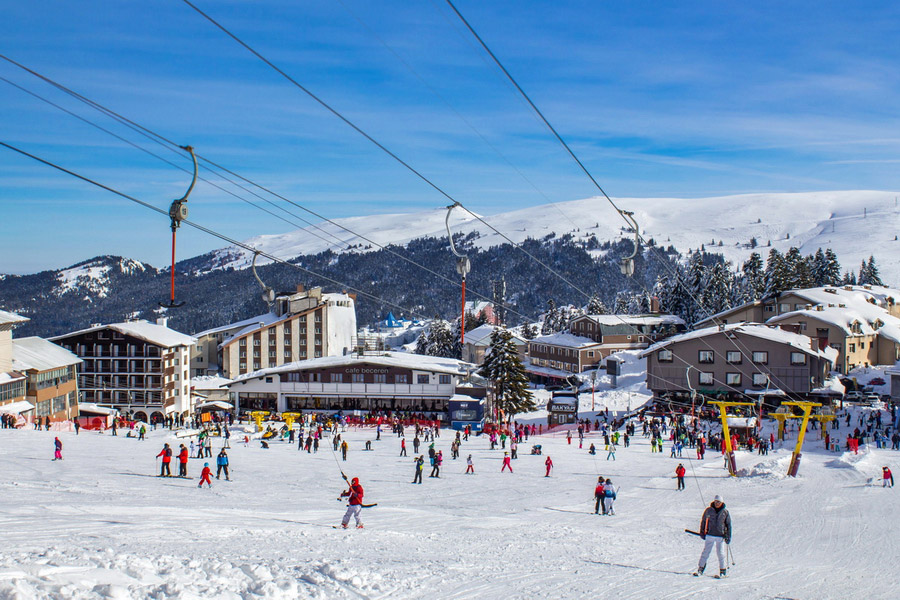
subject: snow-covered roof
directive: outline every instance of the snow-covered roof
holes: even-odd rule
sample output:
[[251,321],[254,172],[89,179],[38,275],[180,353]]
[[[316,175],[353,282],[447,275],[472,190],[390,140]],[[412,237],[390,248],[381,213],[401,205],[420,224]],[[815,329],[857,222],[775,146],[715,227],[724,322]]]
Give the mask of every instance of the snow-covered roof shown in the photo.
[[638,315],[596,314],[584,315],[602,325],[647,325],[651,326],[660,325],[684,325],[684,320],[675,315],[662,314],[658,315]]
[[196,405],[197,409],[209,408],[213,408],[221,410],[230,410],[235,407],[230,403],[222,401],[208,401]]
[[[857,311],[849,308],[829,307],[821,307],[821,309],[807,309],[792,311],[769,319],[766,323],[775,324],[799,317],[817,320],[840,328],[847,335],[853,335],[852,325],[858,322],[861,335],[872,335],[876,332],[867,319]],[[885,313],[879,316],[882,320],[890,316]]]
[[531,343],[537,343],[568,347],[581,348],[590,346],[601,345],[600,343],[586,337],[579,336],[566,332],[560,332],[558,333],[538,336],[531,340]]
[[476,315],[486,309],[493,306],[491,302],[479,300],[480,301],[467,301],[464,310],[474,312]]
[[213,390],[226,389],[232,380],[227,378],[215,375],[211,375],[209,376],[198,376],[191,379],[190,382],[191,387],[197,390]]
[[100,406],[94,403],[80,402],[78,404],[79,412],[85,412],[94,414],[115,415],[119,415],[119,410]]
[[804,335],[794,333],[775,327],[763,325],[738,323],[725,325],[721,327],[716,326],[695,330],[674,336],[653,345],[639,355],[645,357],[674,343],[726,333],[738,333],[789,345],[797,350],[834,362],[837,358],[838,352],[833,348],[818,349],[812,339]]
[[0,414],[19,414],[23,412],[27,412],[34,409],[34,405],[32,403],[23,400],[0,406]]
[[188,335],[176,331],[165,326],[149,322],[145,320],[138,320],[97,326],[49,338],[52,341],[58,340],[86,333],[109,329],[131,336],[156,345],[168,348],[179,346],[188,346],[196,343],[196,339]]
[[9,311],[0,310],[0,325],[23,323],[29,321],[30,319]]
[[34,337],[17,338],[12,340],[12,347],[13,367],[18,370],[31,370],[44,371],[61,368],[82,363],[83,361],[75,354],[49,341],[39,337]]
[[550,399],[549,403],[556,405],[578,406],[578,401],[577,397],[571,396],[555,396]]
[[0,384],[4,384],[19,380],[23,380],[26,378],[25,375],[15,371],[5,372],[0,373]]
[[267,313],[225,325],[210,329],[194,334],[194,337],[198,338],[203,336],[225,332],[234,329],[243,329],[247,327],[257,325],[261,322],[269,323],[279,319],[274,313]]
[[[488,345],[490,341],[490,335],[499,327],[488,324],[483,324],[478,327],[469,331],[465,335],[466,343],[470,343],[474,345]],[[523,338],[510,330],[510,332],[516,345],[523,345],[527,342]]]
[[280,366],[263,369],[239,376],[233,380],[232,384],[277,373],[312,370],[339,367],[365,363],[389,367],[409,368],[408,369],[455,375],[466,375],[470,370],[474,371],[475,365],[460,360],[447,358],[399,352],[386,352],[381,355],[369,355],[360,357],[354,354],[342,356],[324,357],[297,361]]

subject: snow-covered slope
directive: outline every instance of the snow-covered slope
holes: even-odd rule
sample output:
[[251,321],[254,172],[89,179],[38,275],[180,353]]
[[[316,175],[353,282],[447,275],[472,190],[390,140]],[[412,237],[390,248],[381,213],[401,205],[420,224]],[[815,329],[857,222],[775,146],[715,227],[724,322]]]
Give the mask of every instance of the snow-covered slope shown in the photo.
[[[806,255],[821,247],[834,249],[845,268],[857,270],[861,260],[874,253],[886,282],[896,282],[900,277],[900,243],[894,239],[900,220],[897,193],[877,191],[834,191],[828,192],[752,194],[694,199],[666,198],[621,198],[616,201],[622,209],[633,211],[646,239],[652,238],[660,245],[673,244],[680,252],[704,246],[736,263],[744,260],[751,252],[751,239],[755,239],[761,254],[768,252],[767,243],[782,251],[796,245]],[[583,240],[594,234],[600,242],[622,238],[625,223],[603,198],[587,199],[537,206],[486,217],[488,222],[517,243],[525,239],[570,233]],[[445,208],[417,213],[382,215],[342,219],[335,221],[381,244],[403,244],[421,236],[446,236],[444,226]],[[324,223],[315,228],[307,228],[282,234],[260,236],[247,240],[248,244],[285,259],[331,249],[337,252],[368,250],[369,243],[331,224]],[[451,217],[452,231],[466,233],[477,230],[481,234],[475,245],[483,247],[504,243],[504,239],[462,210],[455,210]],[[248,267],[253,255],[233,248],[217,251],[224,267]]]
[[83,293],[103,298],[108,295],[110,287],[109,275],[113,271],[127,275],[144,271],[151,267],[133,259],[109,256],[102,256],[75,265],[61,271],[57,274],[58,284],[54,291],[58,295],[74,292]]

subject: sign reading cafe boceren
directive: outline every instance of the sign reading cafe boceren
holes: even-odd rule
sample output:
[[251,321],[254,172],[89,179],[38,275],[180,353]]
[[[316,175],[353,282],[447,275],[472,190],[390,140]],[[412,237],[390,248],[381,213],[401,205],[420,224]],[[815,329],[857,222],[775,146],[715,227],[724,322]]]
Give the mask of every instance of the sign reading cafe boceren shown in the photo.
[[387,368],[346,368],[344,373],[353,374],[373,374],[388,373],[389,369]]

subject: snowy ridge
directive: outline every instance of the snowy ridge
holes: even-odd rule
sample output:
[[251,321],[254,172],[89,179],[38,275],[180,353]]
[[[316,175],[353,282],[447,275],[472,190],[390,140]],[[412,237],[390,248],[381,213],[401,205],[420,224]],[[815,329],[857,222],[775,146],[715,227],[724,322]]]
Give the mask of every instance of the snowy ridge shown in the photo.
[[148,266],[139,261],[126,258],[104,256],[80,263],[61,271],[57,274],[58,284],[54,291],[57,295],[61,295],[72,292],[78,292],[98,297],[105,297],[109,294],[110,286],[109,276],[111,271],[115,270],[120,273],[127,275],[147,270]]
[[[708,250],[720,253],[737,265],[752,253],[751,240],[755,239],[758,252],[764,255],[768,250],[767,244],[783,252],[796,245],[803,254],[814,253],[816,249],[830,247],[836,252],[844,269],[856,270],[863,259],[874,253],[885,282],[900,281],[900,242],[894,239],[900,220],[897,193],[881,191],[833,191],[823,192],[751,194],[693,199],[669,198],[620,198],[616,201],[623,209],[632,210],[645,238],[655,240],[658,245],[673,245],[682,252],[705,245]],[[571,234],[577,239],[586,240],[594,234],[600,242],[628,237],[623,231],[624,223],[603,198],[593,198],[537,206],[489,216],[484,219],[516,242],[546,236]],[[331,250],[337,252],[362,252],[373,249],[370,244],[329,223],[318,224],[329,236],[312,227],[281,234],[259,236],[245,240],[247,244],[284,259]],[[444,237],[446,209],[435,209],[417,213],[382,215],[341,219],[335,221],[381,244],[405,244],[414,239],[427,236]],[[463,211],[455,211],[451,219],[453,233],[479,232],[474,246],[483,248],[503,244],[505,240]],[[245,268],[250,266],[253,255],[239,248],[230,247],[215,252],[217,268]],[[572,222],[584,224],[577,229]]]

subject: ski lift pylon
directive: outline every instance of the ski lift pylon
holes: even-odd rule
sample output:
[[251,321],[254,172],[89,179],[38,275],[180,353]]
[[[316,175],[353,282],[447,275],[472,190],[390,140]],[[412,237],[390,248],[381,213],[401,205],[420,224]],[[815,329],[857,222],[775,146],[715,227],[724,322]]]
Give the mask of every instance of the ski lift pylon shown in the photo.
[[170,278],[170,297],[168,302],[159,302],[160,307],[169,309],[183,306],[186,302],[176,302],[175,297],[175,272],[176,250],[176,233],[182,221],[187,219],[188,215],[188,209],[187,204],[188,198],[194,187],[197,179],[198,171],[197,159],[192,146],[181,146],[181,148],[189,152],[193,162],[193,176],[189,187],[182,197],[173,201],[169,208],[170,226],[172,235],[171,250],[172,260]]

